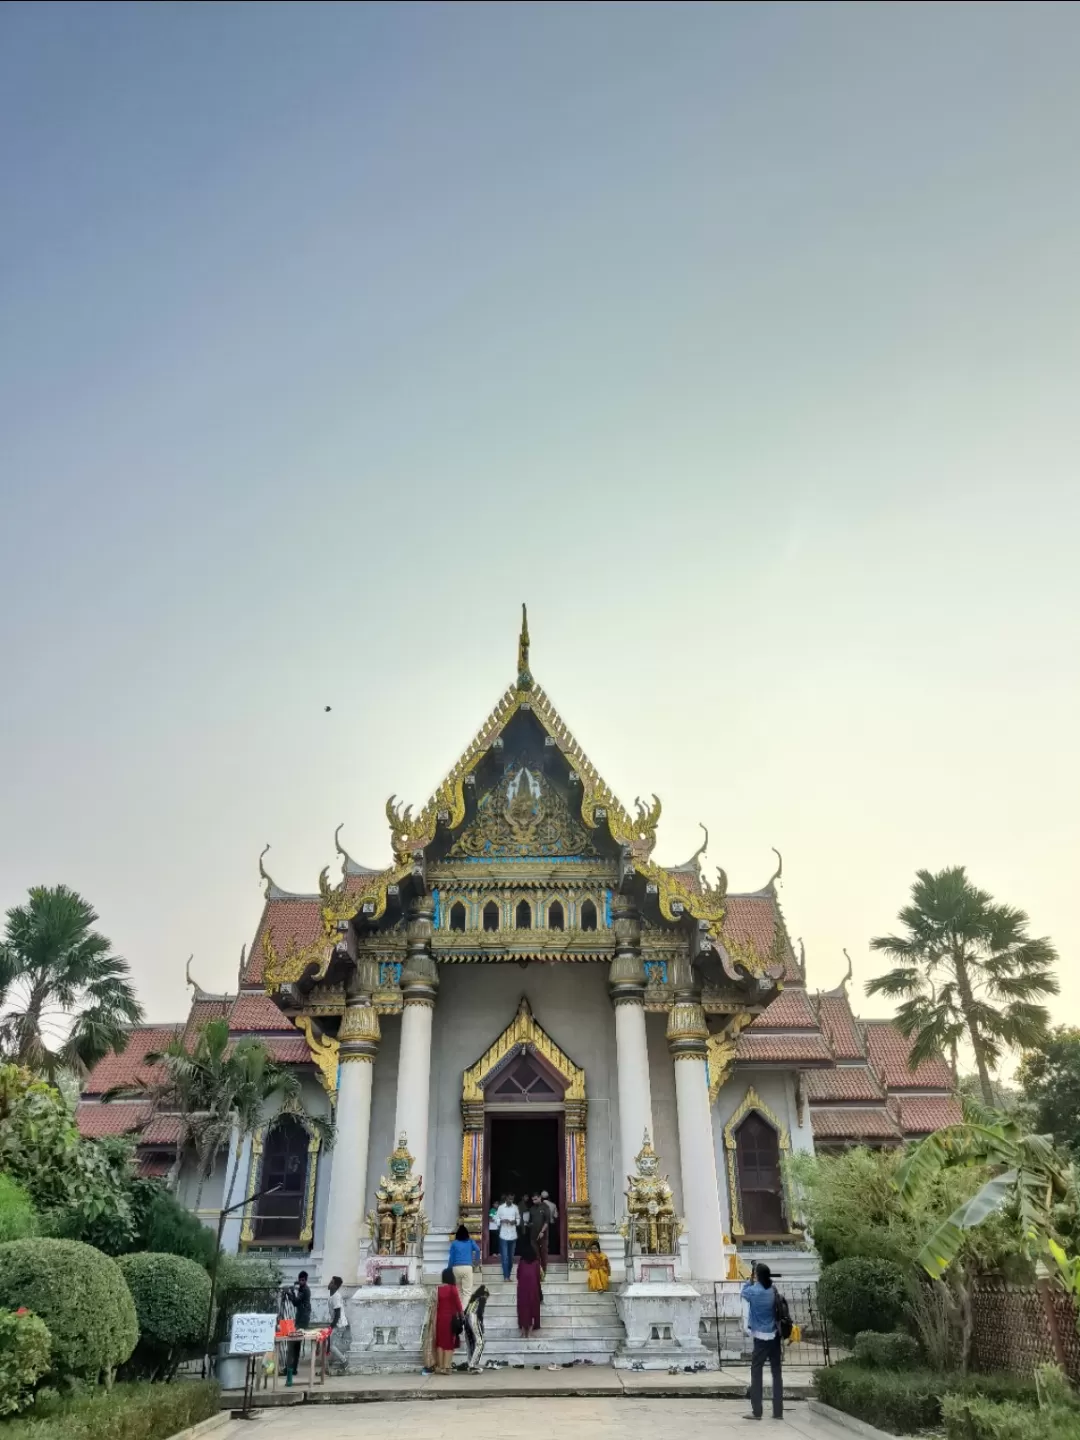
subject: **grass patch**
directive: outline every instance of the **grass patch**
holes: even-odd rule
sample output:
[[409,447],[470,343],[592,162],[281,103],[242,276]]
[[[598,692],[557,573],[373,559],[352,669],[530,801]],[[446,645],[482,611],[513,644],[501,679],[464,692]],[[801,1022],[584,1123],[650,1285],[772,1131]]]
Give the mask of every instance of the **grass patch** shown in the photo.
[[42,1397],[24,1414],[0,1425],[2,1440],[164,1440],[219,1411],[220,1393],[217,1382],[180,1380],[169,1384],[116,1384],[110,1391],[100,1388],[64,1397]]

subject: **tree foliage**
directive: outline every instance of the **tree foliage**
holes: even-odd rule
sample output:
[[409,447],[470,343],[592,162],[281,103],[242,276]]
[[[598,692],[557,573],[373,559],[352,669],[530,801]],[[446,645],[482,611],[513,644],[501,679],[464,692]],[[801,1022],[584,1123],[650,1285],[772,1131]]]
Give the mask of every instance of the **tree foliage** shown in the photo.
[[911,903],[898,914],[904,931],[871,939],[871,947],[888,955],[895,968],[867,983],[867,992],[901,1000],[896,1021],[903,1034],[915,1037],[911,1053],[912,1067],[938,1053],[950,1055],[955,1075],[960,1044],[969,1040],[974,1053],[984,1104],[993,1106],[995,1099],[991,1075],[1006,1051],[1039,1045],[1046,1032],[1050,1014],[1039,1001],[1060,988],[1051,968],[1059,958],[1049,939],[1029,936],[1027,916],[1022,910],[999,903],[969,880],[963,866],[935,872],[920,870],[911,891]]
[[107,1053],[124,1049],[129,1027],[144,1017],[131,982],[128,962],[113,953],[111,942],[93,928],[98,918],[91,904],[65,885],[31,888],[27,903],[8,910],[0,952],[0,1051],[6,1058],[52,1078],[63,1068],[84,1073]]
[[25,1238],[36,1234],[39,1226],[38,1216],[28,1192],[9,1175],[0,1174],[0,1243],[11,1240]]
[[1033,1129],[1052,1135],[1056,1143],[1071,1153],[1075,1161],[1080,1162],[1080,1027],[1060,1027],[1055,1028],[1042,1045],[1024,1055],[1018,1073],[1019,1086],[1032,1113]]
[[888,1332],[894,1329],[904,1310],[907,1292],[904,1267],[888,1260],[853,1257],[825,1266],[819,1278],[818,1299],[826,1321],[841,1335],[851,1339],[861,1332],[877,1331]]
[[52,1371],[59,1379],[82,1378],[95,1381],[102,1376],[109,1382],[116,1367],[130,1357],[138,1337],[136,1314],[130,1291],[116,1262],[90,1246],[63,1239],[27,1239],[0,1244],[0,1309],[29,1308],[45,1322],[52,1338]]

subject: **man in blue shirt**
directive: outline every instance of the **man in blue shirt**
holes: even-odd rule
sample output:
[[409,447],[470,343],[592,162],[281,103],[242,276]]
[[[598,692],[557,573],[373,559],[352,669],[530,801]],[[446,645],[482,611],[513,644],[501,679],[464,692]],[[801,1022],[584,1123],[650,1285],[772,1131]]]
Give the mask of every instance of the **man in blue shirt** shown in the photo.
[[467,1307],[473,1287],[473,1260],[482,1263],[481,1250],[471,1238],[468,1230],[462,1223],[458,1228],[454,1239],[450,1244],[447,1266],[453,1273],[460,1295],[463,1311]]
[[748,1308],[747,1329],[753,1340],[753,1350],[751,1362],[751,1380],[749,1396],[753,1413],[745,1418],[761,1420],[763,1412],[763,1369],[767,1360],[771,1366],[773,1419],[781,1419],[783,1415],[782,1347],[777,1308],[777,1295],[768,1265],[759,1263],[754,1266],[754,1279],[743,1285],[741,1295]]

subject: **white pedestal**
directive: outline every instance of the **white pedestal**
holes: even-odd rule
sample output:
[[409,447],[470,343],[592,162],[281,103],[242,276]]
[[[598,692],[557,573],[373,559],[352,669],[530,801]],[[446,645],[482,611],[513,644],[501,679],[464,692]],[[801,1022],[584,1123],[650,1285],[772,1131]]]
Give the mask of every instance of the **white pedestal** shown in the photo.
[[[626,1332],[626,1339],[619,1346],[614,1362],[616,1368],[628,1368],[639,1362],[647,1369],[667,1370],[676,1365],[681,1369],[702,1364],[709,1369],[717,1369],[717,1357],[707,1349],[700,1338],[701,1296],[693,1286],[677,1282],[645,1283],[636,1282],[625,1286],[616,1293],[616,1306]],[[645,1257],[646,1264],[654,1257]]]
[[429,1292],[420,1285],[383,1284],[378,1286],[365,1286],[355,1291],[345,1305],[351,1329],[351,1347],[348,1370],[352,1374],[419,1371],[423,1365],[423,1330],[428,1308]]

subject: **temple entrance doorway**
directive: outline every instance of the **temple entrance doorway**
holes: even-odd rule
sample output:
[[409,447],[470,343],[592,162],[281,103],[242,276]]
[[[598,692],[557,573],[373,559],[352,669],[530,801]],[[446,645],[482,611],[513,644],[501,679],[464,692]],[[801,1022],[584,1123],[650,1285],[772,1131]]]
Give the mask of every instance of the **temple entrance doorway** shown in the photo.
[[[561,1113],[542,1114],[494,1113],[489,1112],[486,1121],[485,1153],[490,1157],[488,1179],[488,1207],[498,1206],[504,1193],[510,1192],[520,1206],[522,1195],[546,1191],[558,1207],[559,1219],[549,1234],[549,1257],[565,1259],[565,1200],[563,1178],[563,1117]],[[487,1255],[498,1256],[497,1232],[488,1231]]]

